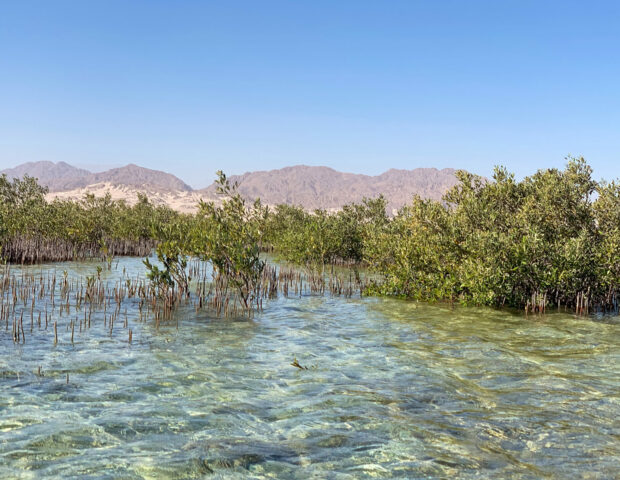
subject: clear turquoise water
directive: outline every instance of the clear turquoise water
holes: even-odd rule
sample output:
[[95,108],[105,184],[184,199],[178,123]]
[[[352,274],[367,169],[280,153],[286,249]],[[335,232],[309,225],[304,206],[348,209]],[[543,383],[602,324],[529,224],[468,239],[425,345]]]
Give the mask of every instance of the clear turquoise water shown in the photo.
[[[88,332],[76,335],[72,346],[66,328],[59,328],[59,346],[53,347],[53,334],[35,329],[24,345],[14,345],[9,331],[0,330],[0,478],[96,478],[100,479],[203,478],[617,478],[620,464],[620,323],[617,318],[578,318],[563,313],[531,318],[487,309],[450,308],[383,299],[306,298],[271,300],[253,320],[216,319],[187,307],[179,310],[171,326],[137,322],[137,309],[127,302],[129,322],[134,332],[133,345],[127,344],[127,332],[120,327],[111,335],[97,319]],[[142,265],[138,259],[123,259],[107,279],[142,273]],[[65,264],[40,268],[91,275],[95,264]],[[295,358],[309,370],[300,370],[289,365]]]

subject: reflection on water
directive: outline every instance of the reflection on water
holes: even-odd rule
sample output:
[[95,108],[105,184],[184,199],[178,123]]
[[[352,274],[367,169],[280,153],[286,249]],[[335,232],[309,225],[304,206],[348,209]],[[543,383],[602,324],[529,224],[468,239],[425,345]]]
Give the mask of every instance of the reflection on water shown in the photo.
[[[252,320],[220,320],[188,308],[177,311],[178,325],[134,324],[133,344],[113,336],[97,321],[86,334],[77,334],[73,347],[63,332],[56,348],[47,332],[29,337],[25,345],[13,345],[10,330],[0,329],[0,478],[338,478],[614,478],[620,461],[620,340],[618,319],[577,318],[563,313],[531,318],[485,309],[456,309],[391,300],[305,297],[273,300]],[[140,259],[122,259],[110,278],[142,272]],[[50,268],[91,275],[96,264],[67,264]],[[289,365],[295,358],[309,370],[300,370]],[[128,310],[131,319],[138,311]]]

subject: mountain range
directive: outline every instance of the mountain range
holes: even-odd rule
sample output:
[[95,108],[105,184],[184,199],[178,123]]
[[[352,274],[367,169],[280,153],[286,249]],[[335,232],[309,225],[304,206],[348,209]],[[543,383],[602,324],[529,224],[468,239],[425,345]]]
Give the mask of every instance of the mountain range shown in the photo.
[[[394,211],[410,201],[414,195],[437,200],[451,187],[456,184],[455,169],[418,168],[411,170],[400,170],[392,169],[376,176],[340,172],[328,167],[299,165],[268,171],[256,171],[228,177],[233,182],[238,183],[239,192],[248,200],[259,198],[267,205],[286,204],[299,205],[309,210],[320,208],[334,210],[348,203],[361,201],[363,197],[374,198],[381,194],[388,200],[388,210]],[[137,198],[137,193],[145,193],[156,203],[166,204],[181,211],[192,211],[200,198],[208,200],[217,198],[216,187],[214,183],[205,188],[195,190],[174,175],[164,172],[145,168],[133,164],[96,173],[61,162],[57,163],[42,161],[22,164],[0,172],[10,178],[22,177],[28,175],[37,178],[40,184],[47,186],[50,192],[47,198],[82,198],[87,191],[100,196],[108,192],[116,199],[124,198],[131,203]]]
[[46,161],[24,163],[14,168],[2,170],[0,174],[5,174],[10,178],[21,177],[28,175],[37,178],[40,184],[48,187],[51,192],[64,192],[106,182],[117,185],[160,189],[164,191],[192,191],[190,187],[174,175],[160,171],[149,169],[132,164],[98,173],[93,173],[87,170],[75,167],[63,162],[54,163]]

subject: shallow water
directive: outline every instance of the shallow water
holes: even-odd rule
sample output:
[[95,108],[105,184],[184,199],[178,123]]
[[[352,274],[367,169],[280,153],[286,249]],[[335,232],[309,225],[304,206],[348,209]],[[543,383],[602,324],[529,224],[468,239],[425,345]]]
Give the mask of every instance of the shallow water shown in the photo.
[[[136,323],[137,310],[129,306],[128,315],[134,334],[131,346],[122,328],[110,335],[96,319],[90,331],[76,335],[72,346],[67,330],[59,329],[59,344],[54,347],[51,332],[34,330],[24,345],[14,345],[9,331],[0,330],[0,478],[327,478],[615,478],[620,464],[620,323],[617,318],[578,318],[564,313],[531,318],[487,309],[452,308],[383,299],[351,299],[307,296],[273,300],[252,320],[215,319],[190,307],[179,309],[172,324]],[[34,267],[34,271],[67,269],[70,275],[94,273],[95,263]],[[123,259],[107,279],[144,271],[139,259]],[[295,358],[308,370],[301,370],[290,365]]]

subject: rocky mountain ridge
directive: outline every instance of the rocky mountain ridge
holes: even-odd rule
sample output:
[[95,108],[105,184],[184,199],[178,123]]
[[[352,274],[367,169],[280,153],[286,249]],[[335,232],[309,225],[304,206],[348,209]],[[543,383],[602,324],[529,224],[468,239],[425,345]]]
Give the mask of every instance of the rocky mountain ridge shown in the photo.
[[[440,200],[444,193],[456,183],[455,169],[418,168],[411,170],[400,170],[392,169],[376,176],[340,172],[328,167],[320,167],[299,165],[276,170],[248,172],[242,175],[234,175],[229,177],[231,181],[238,183],[239,191],[246,199],[253,200],[259,197],[265,204],[274,205],[283,203],[303,206],[307,209],[329,209],[338,208],[348,203],[361,201],[364,197],[373,198],[384,195],[388,201],[388,210],[400,208],[411,200],[414,195],[436,200]],[[212,185],[199,191],[212,198],[216,192],[216,186]]]
[[[309,210],[320,208],[334,210],[347,203],[358,202],[365,197],[374,198],[382,194],[388,201],[388,210],[392,211],[410,202],[414,195],[439,200],[446,191],[456,183],[455,169],[418,168],[411,170],[401,170],[391,169],[377,176],[340,172],[329,167],[297,165],[269,171],[255,171],[229,177],[231,181],[238,183],[240,193],[249,200],[260,198],[264,204],[273,205],[284,203],[301,206]],[[31,162],[0,171],[10,178],[21,177],[28,175],[35,177],[50,190],[49,198],[81,198],[88,192],[103,195],[107,190],[116,198],[123,198],[130,202],[136,201],[138,193],[144,193],[161,203],[183,211],[192,211],[199,199],[217,199],[216,187],[214,183],[206,188],[195,190],[174,175],[132,164],[98,173],[74,167],[64,162]]]
[[87,187],[94,184],[107,183],[126,186],[141,187],[149,189],[158,189],[164,191],[191,191],[192,189],[180,179],[171,174],[138,166],[134,164],[129,164],[123,167],[111,169],[103,172],[95,173],[74,167],[64,162],[53,163],[44,161],[25,163],[14,168],[2,170],[0,174],[5,174],[10,178],[21,177],[28,175],[37,178],[40,184],[48,187],[51,192],[63,192]]

